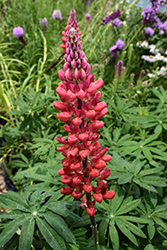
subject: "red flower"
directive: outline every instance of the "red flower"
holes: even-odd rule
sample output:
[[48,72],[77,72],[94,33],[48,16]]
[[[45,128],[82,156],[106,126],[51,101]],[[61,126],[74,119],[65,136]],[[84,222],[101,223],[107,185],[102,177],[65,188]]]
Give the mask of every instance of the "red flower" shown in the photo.
[[[93,74],[89,74],[90,70],[90,66],[84,53],[82,50],[82,45],[80,39],[81,32],[79,32],[75,10],[70,10],[70,16],[65,31],[63,31],[62,45],[65,61],[63,69],[59,70],[58,75],[61,81],[58,85],[56,91],[60,98],[61,102],[55,101],[53,104],[56,109],[61,112],[57,114],[57,118],[66,123],[64,126],[64,130],[69,133],[67,139],[58,136],[57,140],[64,145],[58,147],[57,150],[65,157],[62,161],[63,167],[58,173],[62,176],[61,182],[67,185],[65,188],[61,189],[61,193],[67,195],[71,194],[75,199],[79,199],[85,191],[86,196],[83,196],[80,207],[85,208],[89,216],[93,216],[96,211],[94,207],[95,201],[101,203],[104,198],[111,199],[115,196],[115,191],[107,191],[107,181],[104,180],[110,175],[109,168],[106,168],[106,163],[113,158],[109,155],[105,155],[108,149],[107,147],[101,147],[99,142],[100,136],[97,131],[104,126],[104,122],[99,119],[105,115],[108,111],[106,107],[107,105],[104,101],[100,102],[101,95],[100,91],[96,92],[103,86],[103,81],[101,78],[96,81],[95,82]],[[92,186],[92,180],[97,182],[97,187]]]

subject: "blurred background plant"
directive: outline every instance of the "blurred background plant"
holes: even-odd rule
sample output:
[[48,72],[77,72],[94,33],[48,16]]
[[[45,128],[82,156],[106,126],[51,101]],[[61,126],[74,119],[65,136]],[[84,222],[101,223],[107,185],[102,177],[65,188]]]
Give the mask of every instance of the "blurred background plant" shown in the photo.
[[[92,249],[93,243],[88,216],[70,196],[63,197],[59,191],[63,185],[58,174],[62,158],[55,148],[60,145],[55,138],[63,135],[63,122],[58,121],[52,102],[58,99],[55,90],[60,80],[57,73],[62,67],[64,60],[60,46],[62,37],[61,31],[65,28],[71,7],[76,10],[82,41],[83,50],[91,66],[91,71],[96,79],[101,78],[105,80],[102,89],[102,99],[107,103],[109,112],[103,119],[105,126],[101,131],[100,145],[108,147],[113,159],[108,166],[111,172],[108,187],[116,191],[116,197],[110,202],[104,201],[96,206],[97,211],[96,220],[99,225],[99,237],[101,250],[112,249],[116,250],[120,249],[137,250],[167,249],[167,201],[166,197],[167,159],[167,89],[166,85],[167,75],[167,58],[166,31],[160,35],[158,27],[152,27],[154,34],[146,37],[145,30],[151,23],[144,26],[141,6],[139,1],[94,1],[90,1],[64,0],[57,1],[47,0],[1,0],[0,5],[1,11],[0,28],[0,161],[19,194],[9,192],[0,196],[0,207],[9,209],[7,213],[0,213],[0,238],[0,249],[5,250],[22,249],[23,239],[27,233],[27,228],[31,228],[23,250],[36,249],[48,250],[53,249]],[[20,26],[24,29],[24,38],[27,42],[26,47],[13,33],[13,28]],[[122,11],[116,22],[112,21],[103,26],[103,18],[118,10]],[[158,17],[163,24],[166,20],[165,7],[158,12]],[[69,233],[58,236],[61,222],[62,229]],[[122,47],[116,41],[123,40]],[[86,19],[85,14],[89,14],[90,20]],[[58,221],[59,225],[51,222]]]

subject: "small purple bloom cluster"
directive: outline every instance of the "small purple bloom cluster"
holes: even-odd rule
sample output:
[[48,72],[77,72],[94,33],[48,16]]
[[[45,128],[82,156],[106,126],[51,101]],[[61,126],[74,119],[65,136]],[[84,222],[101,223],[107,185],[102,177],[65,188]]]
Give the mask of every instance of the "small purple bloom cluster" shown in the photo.
[[143,24],[147,24],[149,22],[151,23],[151,27],[157,27],[159,30],[159,34],[163,34],[165,30],[166,33],[167,31],[167,21],[164,23],[163,24],[158,16],[158,13],[161,8],[166,2],[166,0],[149,0],[152,4],[152,6],[150,6],[150,5],[145,8],[142,13],[143,19]]
[[118,18],[116,18],[112,23],[112,25],[116,27],[120,27],[121,23],[120,19]]
[[111,48],[110,46],[109,52],[113,54],[113,61],[114,63],[116,56],[117,58],[117,52],[123,49],[124,43],[124,41],[122,40],[118,40],[115,45],[114,44]]
[[54,10],[52,16],[54,20],[59,19],[61,20],[62,18],[61,11],[59,10]]
[[108,15],[103,18],[103,25],[105,25],[112,21],[113,20],[121,16],[121,11],[119,8],[118,10]]
[[18,26],[19,27],[15,27],[13,30],[13,35],[17,36],[18,37],[22,37],[24,34],[24,29],[22,27]]
[[41,26],[45,26],[45,27],[47,31],[48,26],[48,22],[46,17],[44,17],[44,18],[39,20],[39,25]]

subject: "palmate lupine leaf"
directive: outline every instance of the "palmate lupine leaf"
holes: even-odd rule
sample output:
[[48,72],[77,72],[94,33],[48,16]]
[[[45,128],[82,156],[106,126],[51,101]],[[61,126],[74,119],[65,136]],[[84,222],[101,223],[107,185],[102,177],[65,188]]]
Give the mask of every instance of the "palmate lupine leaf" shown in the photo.
[[142,188],[146,189],[153,192],[157,192],[156,188],[154,187],[165,187],[166,185],[166,179],[162,177],[159,176],[163,174],[162,170],[165,168],[161,165],[155,168],[143,169],[141,168],[143,168],[142,164],[139,159],[135,159],[131,164],[122,158],[115,152],[113,152],[113,158],[109,166],[109,167],[113,174],[113,176],[108,177],[109,181],[111,179],[118,179],[118,184],[123,185],[121,184],[131,183],[133,182]]
[[156,205],[157,203],[158,202],[154,200],[156,199],[157,201],[157,197],[156,194],[146,191],[144,193],[144,204],[142,203],[140,204],[138,209],[137,209],[142,215],[142,217],[147,218],[149,221],[149,223],[147,227],[148,233],[150,240],[153,239],[155,233],[158,225],[159,226],[164,230],[167,231],[167,223],[164,221],[167,217],[167,208],[166,204],[158,205]]
[[107,233],[109,230],[109,236],[112,243],[112,246],[114,250],[118,250],[119,249],[120,239],[119,240],[120,231],[127,237],[138,247],[138,243],[135,235],[142,238],[146,238],[146,237],[142,230],[135,224],[147,224],[148,220],[144,218],[142,218],[137,215],[137,216],[132,215],[128,214],[132,211],[136,210],[139,205],[141,204],[141,200],[139,199],[133,200],[132,196],[125,198],[124,192],[121,188],[111,187],[116,189],[116,194],[113,200],[110,200],[108,205],[104,200],[101,204],[96,205],[97,209],[99,209],[101,213],[105,213],[105,217],[100,223],[99,228],[103,229],[104,230],[99,230],[99,234],[100,244],[104,244],[107,238]]
[[[28,192],[22,197],[17,193],[13,195],[13,197],[8,195],[15,192],[10,192],[0,196],[0,202],[3,202],[2,206],[9,207],[6,205],[10,205],[10,209],[14,210],[8,213],[4,212],[5,213],[0,214],[0,219],[13,219],[13,220],[1,226],[3,230],[0,236],[0,247],[8,243],[15,233],[21,225],[21,234],[19,238],[19,243],[16,242],[19,250],[23,249],[30,250],[34,234],[35,223],[36,223],[41,233],[50,246],[55,250],[66,250],[66,247],[64,239],[68,242],[75,244],[76,242],[74,235],[72,234],[63,218],[57,214],[53,212],[48,211],[47,203],[49,202],[48,197],[54,195],[54,200],[60,199],[60,192],[56,193],[52,191],[43,192],[43,185],[33,193]],[[74,206],[79,206],[78,202],[65,202],[58,201],[50,203],[55,205],[55,210],[62,211],[62,215],[69,218],[83,223],[83,221],[80,217],[69,210],[66,206],[69,205],[69,207]],[[58,209],[56,210],[57,202],[58,204]],[[17,201],[13,202],[14,197]],[[46,202],[46,197],[48,201]],[[4,198],[7,197],[7,199]]]

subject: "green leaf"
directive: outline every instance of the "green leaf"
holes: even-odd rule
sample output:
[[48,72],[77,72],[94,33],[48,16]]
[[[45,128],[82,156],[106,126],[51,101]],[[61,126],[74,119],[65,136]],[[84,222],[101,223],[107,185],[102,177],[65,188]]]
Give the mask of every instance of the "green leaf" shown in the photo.
[[166,185],[166,180],[164,178],[157,176],[153,176],[153,175],[151,176],[145,176],[140,179],[141,181],[147,184],[149,184],[160,187],[165,187]]
[[[88,229],[82,228],[78,228],[74,230],[72,230],[72,232],[75,237],[84,236],[86,234],[87,230]],[[77,237],[77,239],[78,239],[78,238]]]
[[127,229],[125,224],[122,223],[122,220],[117,219],[116,222],[116,223],[118,227],[125,236],[137,246],[138,246],[138,243],[135,236]]
[[135,234],[139,236],[139,237],[146,238],[146,236],[139,227],[138,227],[134,224],[125,219],[121,218],[123,217],[121,216],[120,215],[119,220],[123,222],[122,223],[126,225],[126,228],[130,231],[131,231]]
[[31,209],[28,204],[24,202],[20,195],[18,193],[11,191],[6,192],[8,193],[2,194],[0,196],[0,202],[2,202],[1,207],[5,207],[11,209],[16,209],[14,210],[18,209],[18,210],[30,212],[31,210]]
[[162,227],[167,231],[167,224],[163,222],[163,220],[155,215],[152,216],[152,217],[156,223]]
[[109,233],[112,244],[114,250],[118,250],[119,248],[119,237],[118,232],[113,222],[114,221],[110,221],[109,226]]
[[129,173],[124,173],[119,177],[118,182],[118,184],[123,184],[131,182],[133,175]]
[[36,190],[36,191],[31,194],[30,200],[31,204],[35,205],[36,208],[39,204],[40,198],[41,197],[39,197],[42,192],[44,188],[43,184],[41,187]]
[[139,159],[135,159],[132,164],[133,166],[134,171],[134,175],[137,175],[141,169],[142,167],[141,163]]
[[158,167],[150,169],[142,170],[137,176],[137,178],[140,178],[144,176],[152,174],[161,172],[162,169],[164,169],[164,166],[160,166],[162,167]]
[[103,220],[100,222],[99,229],[99,238],[100,244],[105,245],[106,235],[108,227],[109,221],[110,220]]
[[80,217],[76,214],[72,212],[68,209],[67,208],[63,203],[64,202],[58,201],[56,202],[51,202],[47,204],[46,204],[49,209],[58,214],[66,218],[69,218],[76,222],[83,222],[82,218]]
[[124,214],[129,212],[135,209],[140,204],[141,200],[139,199],[135,199],[137,200],[134,200],[130,202],[129,202],[126,204],[121,206],[115,214],[116,215]]
[[0,215],[0,219],[3,218],[14,219],[20,217],[22,215],[22,211],[16,210],[9,212],[1,212]]
[[154,132],[155,134],[160,135],[160,134],[162,131],[162,125],[159,124],[155,127]]
[[143,153],[146,158],[150,161],[152,160],[152,156],[148,148],[147,147],[143,147],[142,150]]
[[24,222],[24,223],[21,229],[21,233],[19,241],[19,249],[17,250],[30,250],[33,238],[35,222],[34,216],[33,216],[29,218]]
[[150,222],[147,220],[147,219],[139,217],[126,215],[124,216],[121,215],[121,218],[126,220],[138,223],[145,224]]
[[36,219],[37,225],[41,233],[49,245],[55,250],[66,250],[66,247],[63,239],[54,231],[44,219],[40,219],[37,215]]
[[156,216],[160,217],[167,220],[167,211],[163,211],[165,212],[156,213]]
[[133,181],[142,188],[145,189],[146,189],[153,192],[157,193],[157,190],[151,185],[149,185],[140,181],[139,180],[134,178]]
[[18,239],[19,239],[18,235],[14,235],[1,249],[2,250],[15,250],[19,248],[17,248],[18,246]]
[[9,241],[15,233],[20,225],[22,225],[25,220],[26,220],[29,215],[26,216],[24,215],[17,218],[17,219],[12,221],[9,223],[7,223],[4,229],[0,235],[0,247],[1,247]]
[[20,130],[23,131],[24,131],[27,126],[28,126],[31,121],[32,118],[31,117],[27,117],[21,124],[20,126]]
[[154,245],[149,244],[143,249],[146,250],[153,250],[156,249],[152,246]]
[[64,220],[59,216],[54,213],[53,213],[49,211],[47,211],[44,215],[45,218],[50,225],[55,229],[57,233],[67,241],[71,243],[76,244],[76,241],[74,235],[72,234]]
[[115,192],[116,193],[114,198],[109,200],[109,206],[110,212],[113,216],[117,210],[120,206],[124,198],[124,193],[122,189],[120,188],[117,190],[114,189],[114,186],[113,188]]
[[147,225],[147,229],[150,241],[151,240],[152,240],[154,236],[155,232],[155,228],[153,220],[152,223],[151,223]]

